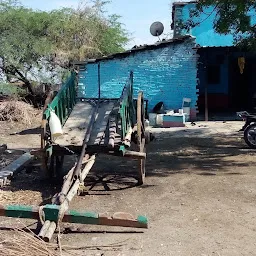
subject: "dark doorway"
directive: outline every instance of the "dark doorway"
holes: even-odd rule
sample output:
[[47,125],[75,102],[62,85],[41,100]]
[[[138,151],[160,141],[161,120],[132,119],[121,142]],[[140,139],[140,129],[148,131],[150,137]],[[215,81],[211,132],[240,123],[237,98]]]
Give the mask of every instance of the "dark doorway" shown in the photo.
[[253,96],[256,91],[256,59],[252,58],[245,58],[245,66],[242,75],[240,71],[238,64],[238,58],[232,57],[229,62],[229,85],[230,103],[230,107],[235,111],[241,111],[246,110],[252,112],[256,106],[253,99]]

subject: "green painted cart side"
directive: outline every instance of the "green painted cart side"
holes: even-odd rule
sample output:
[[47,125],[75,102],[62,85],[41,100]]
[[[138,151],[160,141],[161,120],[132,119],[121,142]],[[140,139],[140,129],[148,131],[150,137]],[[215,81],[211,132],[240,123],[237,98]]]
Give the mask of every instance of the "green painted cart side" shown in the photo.
[[63,85],[58,93],[51,103],[49,104],[47,108],[43,114],[43,119],[48,120],[49,120],[50,116],[50,110],[52,109],[60,119],[62,125],[63,127],[65,123],[72,111],[76,103],[76,76],[75,72],[72,72],[65,83]]
[[[46,173],[50,175],[58,173],[63,164],[64,156],[74,153],[78,155],[82,152],[84,139],[89,125],[88,120],[93,119],[93,111],[97,107],[103,110],[103,120],[93,120],[91,130],[87,136],[91,135],[86,144],[86,152],[90,154],[107,154],[119,156],[131,157],[139,159],[140,165],[138,179],[138,183],[141,184],[144,182],[145,172],[145,157],[146,159],[145,148],[146,136],[150,137],[145,131],[144,118],[145,120],[145,106],[142,92],[139,93],[138,99],[133,99],[133,72],[131,72],[124,87],[119,99],[76,99],[76,74],[72,73],[55,98],[48,106],[43,114],[41,144],[41,148],[44,156],[42,166]],[[55,111],[65,131],[64,140],[58,139],[54,142],[51,136],[50,130],[48,125],[51,111]],[[74,129],[71,123],[77,122],[81,118],[88,119],[84,129]],[[132,141],[137,147],[137,151],[129,151]],[[102,137],[100,138],[92,134],[98,132],[97,130],[101,129]],[[78,136],[77,144],[68,139]],[[105,123],[99,129],[97,122]],[[83,107],[87,111],[80,112]],[[76,111],[79,116],[74,116]],[[104,108],[106,108],[107,112],[104,112]],[[100,111],[96,111],[100,116]],[[78,132],[82,135],[77,136]]]

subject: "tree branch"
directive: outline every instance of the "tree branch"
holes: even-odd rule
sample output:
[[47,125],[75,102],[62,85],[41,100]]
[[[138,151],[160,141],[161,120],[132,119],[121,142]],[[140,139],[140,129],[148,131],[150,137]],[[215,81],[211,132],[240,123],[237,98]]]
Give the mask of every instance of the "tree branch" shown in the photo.
[[31,95],[34,95],[34,90],[33,92],[32,86],[29,80],[16,68],[14,68],[15,72],[15,74],[19,75],[20,78],[19,79],[23,82],[24,82],[28,90]]

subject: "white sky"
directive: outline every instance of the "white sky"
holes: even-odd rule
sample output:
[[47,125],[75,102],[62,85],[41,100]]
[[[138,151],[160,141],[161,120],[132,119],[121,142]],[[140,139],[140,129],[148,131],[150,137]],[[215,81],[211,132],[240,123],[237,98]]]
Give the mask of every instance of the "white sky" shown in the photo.
[[[125,27],[131,34],[132,39],[127,48],[129,48],[135,45],[150,44],[154,43],[159,39],[152,36],[149,31],[150,26],[153,22],[158,21],[162,22],[164,24],[165,28],[164,34],[170,34],[171,32],[170,25],[172,17],[171,12],[171,5],[174,0],[158,0],[160,1],[152,0],[112,0],[107,6],[107,12],[110,14],[117,14],[123,17],[119,20],[125,25]],[[43,0],[45,1],[37,0],[20,0],[24,5],[31,8],[45,10],[50,10],[55,9],[61,7],[68,7],[72,6],[75,7],[79,4],[79,0]],[[165,37],[163,35],[161,38]]]

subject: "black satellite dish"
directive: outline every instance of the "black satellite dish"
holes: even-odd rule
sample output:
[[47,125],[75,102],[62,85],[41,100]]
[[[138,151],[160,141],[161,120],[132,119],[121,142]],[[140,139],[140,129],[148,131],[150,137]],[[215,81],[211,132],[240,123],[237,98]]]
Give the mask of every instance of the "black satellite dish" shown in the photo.
[[164,25],[160,22],[156,21],[158,22],[154,22],[150,27],[150,32],[153,36],[157,36],[158,37],[163,33],[164,29]]

